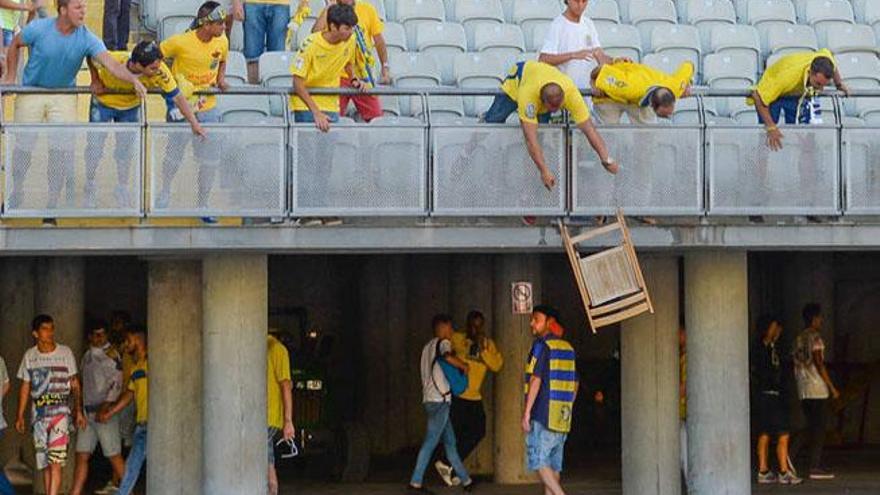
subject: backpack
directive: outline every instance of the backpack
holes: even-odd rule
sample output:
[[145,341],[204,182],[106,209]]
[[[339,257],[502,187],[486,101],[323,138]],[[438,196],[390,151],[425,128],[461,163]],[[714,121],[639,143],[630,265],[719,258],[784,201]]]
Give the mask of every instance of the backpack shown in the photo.
[[465,373],[451,364],[439,353],[442,340],[438,338],[435,349],[434,365],[439,365],[449,385],[449,392],[443,394],[435,380],[434,385],[444,398],[451,393],[454,396],[459,396],[467,390],[468,386],[468,378]]

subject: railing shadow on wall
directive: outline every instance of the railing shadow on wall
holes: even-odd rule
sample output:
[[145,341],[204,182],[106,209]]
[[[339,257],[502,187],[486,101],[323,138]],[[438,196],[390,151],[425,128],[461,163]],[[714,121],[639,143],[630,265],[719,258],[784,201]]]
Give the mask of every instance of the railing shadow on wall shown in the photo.
[[[187,125],[147,121],[144,103],[139,124],[35,124],[0,121],[3,176],[3,217],[185,217],[218,216],[266,217],[341,216],[518,216],[608,215],[619,207],[634,215],[692,216],[880,214],[880,125],[853,125],[843,110],[852,100],[835,91],[823,94],[826,118],[822,125],[783,127],[785,149],[771,152],[752,111],[739,103],[748,91],[696,88],[673,120],[650,126],[599,126],[612,154],[623,167],[616,177],[606,173],[578,129],[564,121],[541,127],[539,135],[548,164],[559,180],[552,192],[542,186],[515,119],[505,124],[483,124],[472,118],[448,118],[446,100],[460,98],[483,108],[499,90],[436,88],[378,88],[372,91],[387,101],[395,99],[418,115],[414,118],[385,117],[368,124],[345,119],[324,135],[309,124],[294,124],[288,114],[289,88],[234,87],[221,95],[222,123],[205,125],[208,138],[194,137]],[[25,87],[2,87],[2,94],[87,94],[88,87],[53,90]],[[879,98],[880,90],[861,90],[850,97]],[[716,108],[728,106],[731,118],[718,118]],[[314,90],[315,94],[353,93],[349,90]]]

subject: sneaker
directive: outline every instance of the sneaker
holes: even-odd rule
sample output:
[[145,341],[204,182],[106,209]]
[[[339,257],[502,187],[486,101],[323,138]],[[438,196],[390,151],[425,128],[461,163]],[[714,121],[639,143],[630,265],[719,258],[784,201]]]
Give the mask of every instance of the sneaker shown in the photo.
[[796,485],[801,484],[803,480],[795,475],[790,471],[786,471],[788,472],[783,473],[778,476],[778,483],[785,485]]
[[462,490],[466,492],[473,492],[477,484],[473,479],[471,479],[468,484],[462,486]]
[[206,216],[200,218],[203,223],[209,225],[218,223],[218,221],[217,217],[210,216]]
[[523,216],[521,218],[523,225],[528,226],[535,226],[537,223],[537,217],[533,216]]
[[809,478],[813,480],[831,480],[835,478],[834,473],[827,469],[821,468],[812,468],[809,474]]
[[95,491],[95,495],[111,495],[117,493],[119,489],[119,487],[115,485],[112,481],[108,481],[104,487],[100,489]]
[[414,495],[434,495],[434,492],[430,490],[423,486],[419,487],[416,487],[412,485],[407,485],[407,494]]
[[778,478],[775,472],[771,471],[768,471],[763,473],[759,472],[757,478],[757,482],[760,484],[774,484],[778,482]]
[[439,475],[444,482],[448,486],[454,486],[453,481],[453,471],[452,467],[438,460],[434,464],[435,467]]
[[791,473],[796,477],[798,477],[798,472],[795,466],[790,457],[791,456],[787,456],[788,470]]
[[341,218],[337,217],[330,217],[326,218],[322,218],[321,221],[321,225],[324,226],[338,226],[343,224],[343,222]]

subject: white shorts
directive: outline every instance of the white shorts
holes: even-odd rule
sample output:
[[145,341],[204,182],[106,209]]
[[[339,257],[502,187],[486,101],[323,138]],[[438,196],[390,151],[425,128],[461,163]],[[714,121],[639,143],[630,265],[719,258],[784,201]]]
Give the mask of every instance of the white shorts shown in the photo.
[[82,430],[78,430],[77,436],[76,449],[76,453],[93,453],[99,442],[105,457],[112,457],[121,454],[121,441],[119,420],[119,416],[115,415],[105,423],[100,423],[94,420],[94,416],[89,413],[87,429]]

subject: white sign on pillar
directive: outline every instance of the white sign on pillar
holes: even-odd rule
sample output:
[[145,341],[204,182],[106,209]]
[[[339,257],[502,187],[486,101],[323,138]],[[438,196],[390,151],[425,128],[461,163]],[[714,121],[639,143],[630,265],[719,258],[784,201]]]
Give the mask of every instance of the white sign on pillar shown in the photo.
[[531,314],[533,307],[533,297],[532,284],[529,282],[513,282],[511,291],[512,299],[512,308],[513,314]]

